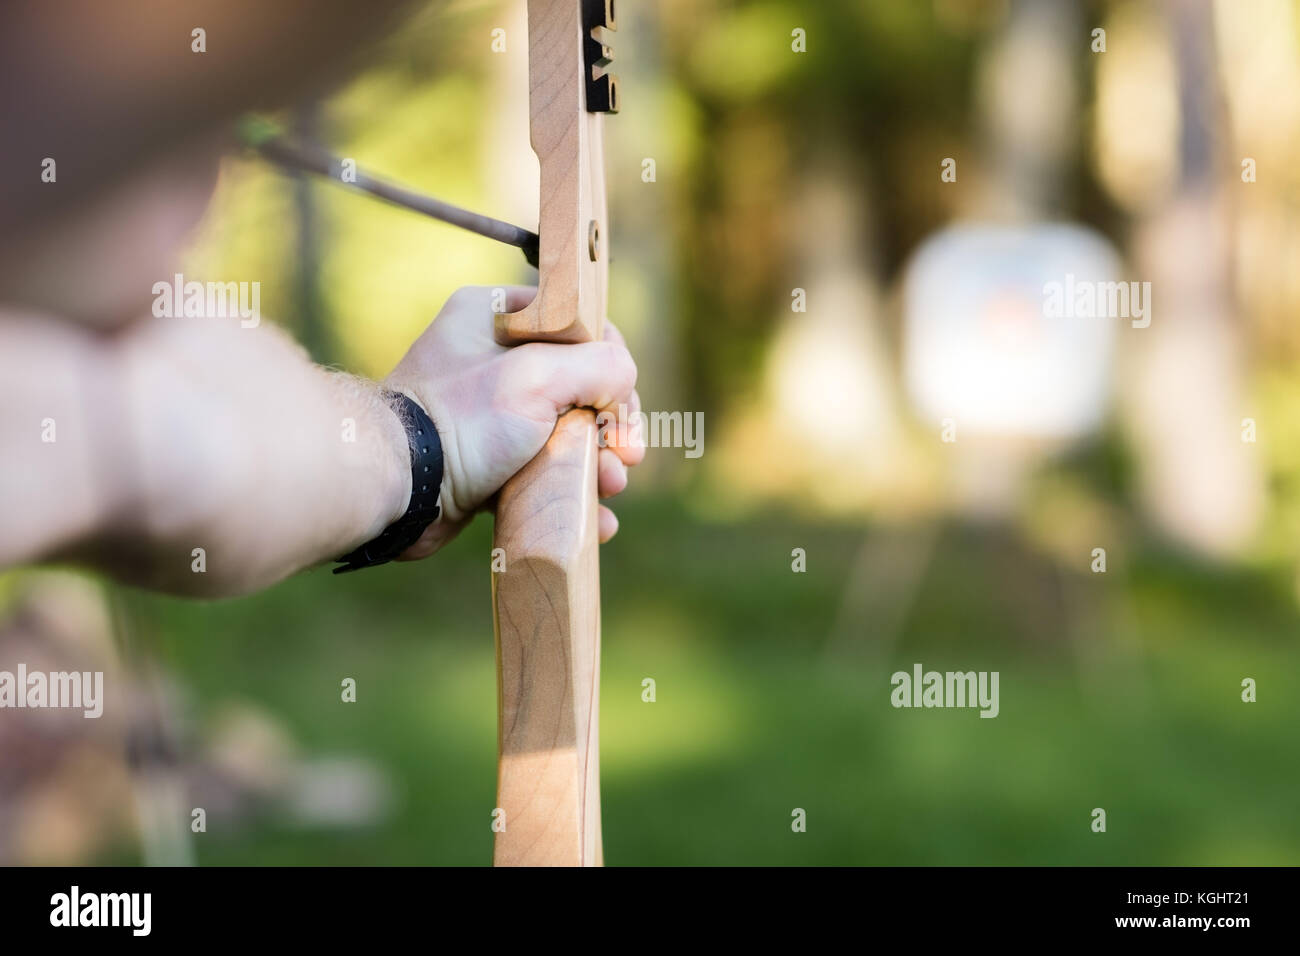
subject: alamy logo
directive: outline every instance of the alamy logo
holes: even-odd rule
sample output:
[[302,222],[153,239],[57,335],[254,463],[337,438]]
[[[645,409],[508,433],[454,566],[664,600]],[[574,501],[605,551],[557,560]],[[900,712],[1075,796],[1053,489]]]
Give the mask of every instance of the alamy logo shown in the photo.
[[70,709],[83,708],[85,718],[99,718],[103,712],[103,672],[28,672],[26,665],[20,662],[16,672],[0,671],[0,708],[33,708]]
[[131,927],[134,936],[149,936],[151,929],[151,893],[81,893],[77,885],[73,885],[68,893],[56,893],[51,898],[50,925],[56,927]]
[[1151,321],[1151,282],[1114,282],[1078,280],[1069,272],[1063,281],[1049,281],[1043,286],[1044,304],[1044,317],[1049,318],[1094,318],[1131,319],[1133,328],[1147,328]]
[[924,672],[921,663],[916,663],[911,674],[903,671],[895,672],[890,679],[895,689],[891,695],[891,703],[896,708],[950,708],[979,707],[981,718],[995,718],[999,712],[999,672]]
[[260,325],[260,282],[210,282],[186,281],[182,273],[176,273],[171,283],[158,281],[150,289],[155,296],[151,312],[157,318],[178,318],[182,317],[213,318],[240,317],[242,328],[251,328]]
[[619,404],[617,415],[610,411],[602,411],[597,417],[599,447],[608,447],[613,438],[620,447],[626,445],[631,434],[638,429],[647,447],[658,448],[662,447],[683,448],[685,458],[700,458],[703,453],[703,412],[688,413],[656,411],[648,414],[643,411],[630,413],[626,404]]

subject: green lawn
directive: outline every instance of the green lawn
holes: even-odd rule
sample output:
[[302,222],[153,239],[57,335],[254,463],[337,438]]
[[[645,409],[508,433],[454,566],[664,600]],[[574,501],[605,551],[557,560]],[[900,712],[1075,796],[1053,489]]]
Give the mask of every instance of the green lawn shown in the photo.
[[[1129,558],[1125,575],[1080,576],[1067,594],[1050,564],[1007,537],[946,528],[904,626],[889,649],[876,652],[875,611],[865,614],[846,654],[827,656],[825,645],[864,529],[815,525],[778,515],[738,524],[703,524],[664,499],[621,506],[623,534],[604,550],[603,797],[606,858],[609,864],[968,864],[991,863],[1255,864],[1300,862],[1300,767],[1294,733],[1300,724],[1300,625],[1293,598],[1266,573],[1225,572],[1188,565],[1154,549]],[[489,862],[495,777],[495,699],[488,568],[490,521],[482,521],[432,561],[337,577],[320,570],[248,599],[209,605],[136,597],[132,603],[161,631],[163,656],[194,688],[201,713],[229,701],[252,700],[284,721],[308,754],[360,754],[386,769],[397,791],[395,810],[381,826],[360,831],[299,828],[268,817],[229,835],[219,826],[196,838],[202,864],[481,864]],[[893,710],[889,674],[918,662],[937,670],[999,670],[1001,714],[990,721],[969,710]],[[358,702],[341,704],[338,684],[348,675],[358,681]],[[808,573],[791,573],[790,549],[808,549]],[[1258,680],[1258,703],[1240,702],[1240,680]],[[1107,810],[1107,833],[1090,831],[1092,808]],[[791,832],[792,809],[807,810],[807,833]],[[657,702],[641,702],[641,681],[656,680]]]

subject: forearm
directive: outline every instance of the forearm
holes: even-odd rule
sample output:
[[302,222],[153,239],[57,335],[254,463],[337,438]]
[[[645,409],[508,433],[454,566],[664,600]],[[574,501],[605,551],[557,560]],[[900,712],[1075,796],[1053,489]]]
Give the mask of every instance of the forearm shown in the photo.
[[339,554],[375,535],[404,511],[411,487],[404,432],[374,384],[321,369],[278,330],[208,319],[149,319],[110,340],[45,318],[0,322],[0,455],[0,565],[59,559],[82,561],[124,581],[176,593],[217,596],[247,592]]

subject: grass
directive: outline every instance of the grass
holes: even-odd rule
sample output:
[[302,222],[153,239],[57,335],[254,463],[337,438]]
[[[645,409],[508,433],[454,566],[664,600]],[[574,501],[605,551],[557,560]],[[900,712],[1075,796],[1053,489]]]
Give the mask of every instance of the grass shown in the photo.
[[[1299,771],[1294,733],[1300,722],[1300,657],[1294,601],[1265,574],[1199,568],[1152,549],[1130,557],[1123,575],[1069,577],[1007,537],[948,527],[893,643],[879,642],[877,606],[868,605],[847,654],[830,657],[825,648],[864,531],[771,515],[743,524],[710,524],[683,514],[671,501],[639,501],[620,508],[624,533],[603,551],[604,659],[601,709],[605,856],[610,864],[1272,864],[1300,862]],[[384,768],[396,788],[393,812],[379,824],[356,830],[298,827],[277,816],[259,817],[232,833],[218,826],[195,838],[203,864],[482,864],[489,861],[495,778],[495,691],[489,591],[490,522],[482,521],[444,553],[427,562],[339,577],[313,571],[257,597],[206,605],[137,596],[132,603],[158,629],[161,655],[193,688],[200,717],[233,700],[253,701],[284,721],[306,754],[358,754]],[[929,670],[999,670],[1001,714],[991,721],[970,710],[896,710],[889,705],[889,674],[919,661]],[[791,573],[790,550],[807,548],[808,573]],[[356,678],[358,702],[340,703],[340,681]],[[1258,681],[1258,703],[1241,702],[1241,679]],[[807,811],[807,832],[790,829],[796,807]],[[1106,833],[1090,830],[1097,807],[1107,811]],[[646,677],[655,680],[656,702],[640,699]]]

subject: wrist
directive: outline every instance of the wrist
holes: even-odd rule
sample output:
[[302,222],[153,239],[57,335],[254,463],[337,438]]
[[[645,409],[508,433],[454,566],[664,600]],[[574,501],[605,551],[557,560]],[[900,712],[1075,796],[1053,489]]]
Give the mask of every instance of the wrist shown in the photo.
[[344,565],[333,570],[336,574],[386,563],[401,555],[421,538],[426,530],[439,516],[439,500],[444,469],[441,446],[437,429],[421,405],[408,395],[400,392],[386,392],[385,396],[391,418],[399,424],[403,434],[402,443],[407,448],[408,464],[406,485],[409,499],[396,518],[389,522],[379,534],[370,538],[353,550],[336,559]]
[[386,446],[392,452],[385,456],[386,470],[383,481],[383,507],[378,517],[377,528],[372,528],[372,537],[401,518],[410,504],[412,490],[411,451],[406,429],[399,414],[392,407],[392,396],[386,391],[380,391],[376,411]]
[[473,508],[466,508],[456,500],[457,475],[462,474],[457,437],[449,415],[443,407],[435,400],[435,396],[422,394],[413,388],[395,381],[391,377],[383,383],[385,388],[405,396],[415,403],[426,413],[436,429],[441,448],[443,466],[439,497],[440,515],[437,522],[450,525],[460,525],[472,512]]

